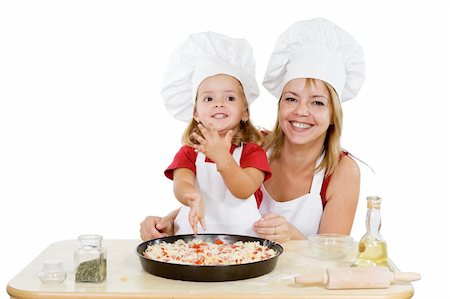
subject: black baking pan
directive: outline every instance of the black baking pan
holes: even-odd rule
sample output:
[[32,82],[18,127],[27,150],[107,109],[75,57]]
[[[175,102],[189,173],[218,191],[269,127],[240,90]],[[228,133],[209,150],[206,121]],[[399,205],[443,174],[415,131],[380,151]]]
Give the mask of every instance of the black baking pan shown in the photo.
[[[190,281],[213,282],[241,280],[256,277],[269,273],[275,268],[279,256],[283,251],[282,246],[269,240],[247,236],[220,234],[199,234],[195,235],[192,234],[188,235],[179,235],[155,239],[141,243],[136,249],[142,266],[145,271],[151,274],[162,277],[172,279]],[[232,265],[222,265],[214,266],[196,265],[176,264],[157,261],[146,258],[143,254],[148,245],[158,244],[162,242],[172,243],[179,239],[183,239],[186,243],[195,238],[198,238],[205,242],[213,242],[218,239],[230,244],[240,241],[247,242],[252,242],[256,241],[263,245],[267,246],[275,251],[276,255],[269,259],[252,263]]]

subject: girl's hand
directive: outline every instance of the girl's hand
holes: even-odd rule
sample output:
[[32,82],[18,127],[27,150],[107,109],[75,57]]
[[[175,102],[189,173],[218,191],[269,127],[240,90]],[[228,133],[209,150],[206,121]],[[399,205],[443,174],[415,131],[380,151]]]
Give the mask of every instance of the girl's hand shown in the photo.
[[253,224],[253,230],[262,238],[280,242],[284,242],[293,239],[294,231],[295,230],[291,224],[287,222],[286,218],[277,214],[273,213],[268,213],[260,219]]
[[199,232],[197,228],[199,222],[204,231],[206,230],[205,215],[205,210],[204,201],[199,193],[186,193],[184,196],[186,200],[188,200],[189,205],[190,209],[189,216],[189,222],[192,228],[195,235]]
[[218,166],[219,169],[222,166],[227,166],[218,164],[222,162],[224,164],[229,163],[227,157],[231,154],[229,153],[231,146],[231,144],[234,134],[233,130],[229,130],[224,137],[220,136],[218,131],[217,131],[212,123],[208,123],[208,128],[199,123],[198,127],[204,137],[192,132],[192,136],[199,142],[199,145],[194,145],[194,148],[199,151],[206,155],[209,159],[213,160]]

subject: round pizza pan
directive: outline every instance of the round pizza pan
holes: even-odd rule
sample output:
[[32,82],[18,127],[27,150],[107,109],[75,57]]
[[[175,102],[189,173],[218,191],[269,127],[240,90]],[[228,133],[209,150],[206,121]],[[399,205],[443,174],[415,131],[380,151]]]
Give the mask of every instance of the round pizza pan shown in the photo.
[[[260,238],[238,235],[216,234],[199,234],[195,235],[191,234],[189,235],[179,235],[155,239],[141,243],[136,249],[142,266],[145,271],[151,274],[162,277],[172,279],[190,281],[213,282],[241,280],[256,277],[269,273],[275,268],[279,256],[283,251],[282,246],[272,241]],[[148,245],[158,244],[163,242],[172,243],[182,238],[186,243],[195,238],[198,238],[205,242],[213,242],[218,239],[230,244],[240,241],[247,242],[252,242],[257,241],[262,245],[267,246],[276,252],[275,256],[266,260],[243,264],[229,265],[216,265],[212,266],[202,265],[192,265],[169,263],[148,259],[143,254]]]

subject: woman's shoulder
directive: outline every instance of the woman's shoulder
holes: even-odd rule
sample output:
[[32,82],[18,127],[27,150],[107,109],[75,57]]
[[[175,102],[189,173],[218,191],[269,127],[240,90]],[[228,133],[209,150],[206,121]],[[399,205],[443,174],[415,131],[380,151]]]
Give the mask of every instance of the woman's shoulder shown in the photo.
[[337,168],[341,167],[345,169],[350,168],[354,168],[359,170],[359,167],[355,160],[352,157],[350,153],[346,151],[342,151],[341,154],[339,162]]
[[329,180],[329,189],[334,190],[332,189],[338,190],[349,184],[359,184],[360,178],[360,170],[358,165],[352,157],[348,153],[344,153],[341,157],[335,170],[331,176]]
[[321,191],[322,201],[325,206],[329,199],[333,197],[337,194],[341,196],[348,197],[345,195],[353,194],[353,191],[357,189],[359,190],[360,180],[360,172],[358,164],[353,159],[347,152],[343,152],[341,156],[337,166],[334,172],[326,177],[324,180]]
[[334,172],[332,177],[336,177],[335,178],[343,176],[346,177],[359,177],[360,172],[358,164],[355,161],[348,153],[349,152],[342,152],[342,153],[337,166]]

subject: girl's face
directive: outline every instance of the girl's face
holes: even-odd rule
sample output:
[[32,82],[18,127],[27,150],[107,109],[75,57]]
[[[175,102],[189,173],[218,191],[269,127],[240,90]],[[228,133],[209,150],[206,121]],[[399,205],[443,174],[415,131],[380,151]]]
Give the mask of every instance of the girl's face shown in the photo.
[[331,100],[329,92],[324,82],[320,80],[294,79],[285,84],[279,105],[279,124],[288,141],[294,144],[303,145],[313,144],[317,142],[323,144],[325,140],[327,130],[331,122]]
[[199,86],[197,93],[196,105],[194,113],[194,118],[197,122],[201,122],[204,126],[208,127],[211,122],[215,128],[220,135],[224,135],[231,129],[235,130],[239,127],[240,121],[247,121],[249,117],[246,100],[240,82],[232,76],[220,74],[206,78]]

